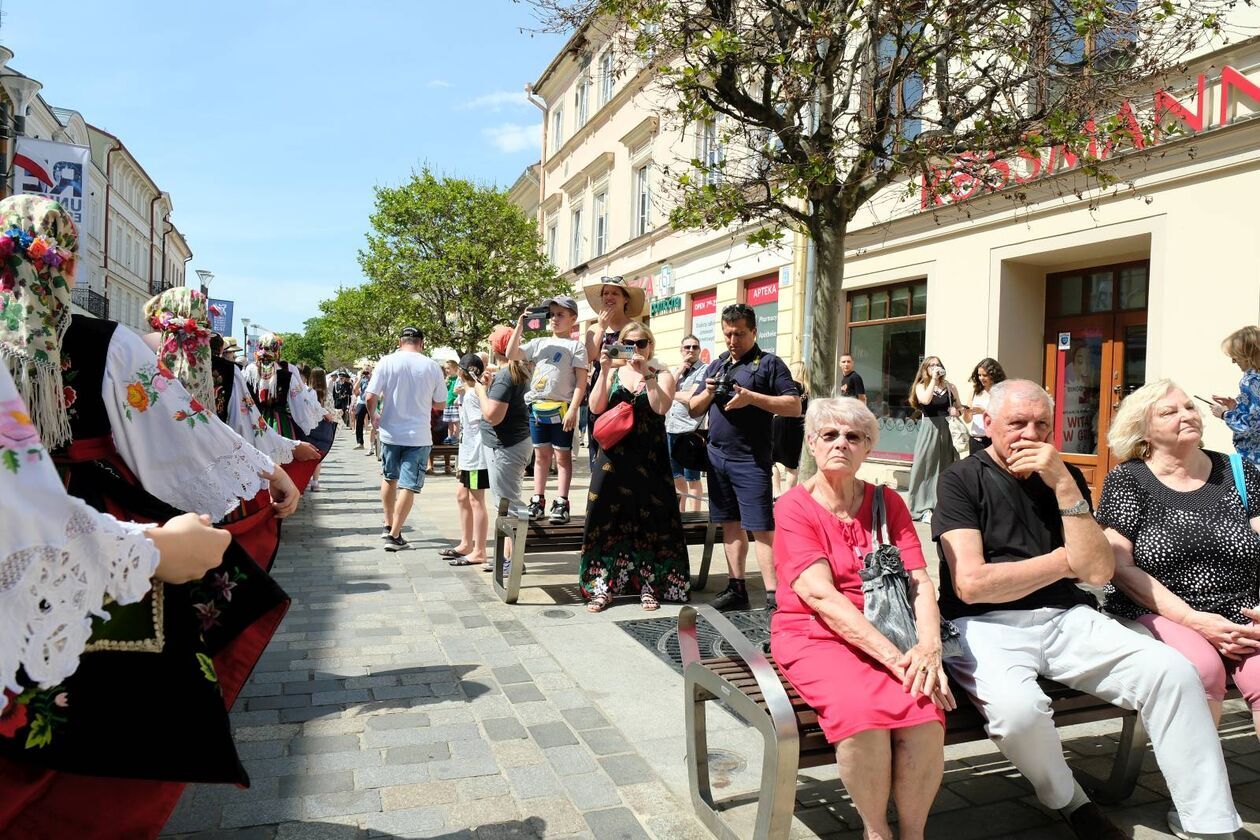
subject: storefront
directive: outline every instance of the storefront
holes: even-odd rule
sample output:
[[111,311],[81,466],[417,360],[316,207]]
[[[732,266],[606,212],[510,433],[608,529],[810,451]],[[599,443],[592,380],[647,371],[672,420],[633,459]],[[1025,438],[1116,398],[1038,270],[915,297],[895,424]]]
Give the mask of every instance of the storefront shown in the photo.
[[[1080,158],[1056,149],[1038,161],[993,162],[1005,179],[982,188],[964,178],[952,179],[948,193],[927,189],[898,208],[892,198],[855,221],[849,232],[840,352],[851,352],[881,426],[881,440],[870,469],[875,475],[906,467],[917,427],[906,400],[917,365],[926,354],[939,355],[965,403],[971,398],[970,374],[981,358],[995,357],[1010,376],[1035,380],[1055,398],[1055,441],[1096,490],[1115,461],[1105,444],[1112,419],[1123,397],[1148,381],[1167,376],[1192,394],[1236,394],[1239,372],[1219,350],[1222,339],[1238,327],[1260,321],[1260,239],[1254,234],[1253,198],[1260,187],[1260,118],[1260,50],[1253,41],[1213,55],[1172,93],[1159,93],[1164,123],[1179,122],[1183,131],[1098,151],[1124,187],[1098,190],[1081,171]],[[1206,445],[1232,451],[1230,436],[1222,423],[1206,415]]]

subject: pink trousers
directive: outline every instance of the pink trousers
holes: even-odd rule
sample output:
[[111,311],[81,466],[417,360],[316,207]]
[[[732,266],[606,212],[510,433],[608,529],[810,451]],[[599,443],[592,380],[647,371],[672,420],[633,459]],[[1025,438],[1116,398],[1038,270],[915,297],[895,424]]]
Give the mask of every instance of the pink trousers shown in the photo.
[[1146,614],[1136,620],[1151,631],[1153,635],[1185,656],[1194,666],[1199,674],[1209,700],[1221,700],[1225,697],[1227,675],[1231,677],[1252,711],[1260,711],[1260,655],[1251,655],[1239,661],[1223,658],[1205,638],[1195,631],[1169,619],[1152,614]]

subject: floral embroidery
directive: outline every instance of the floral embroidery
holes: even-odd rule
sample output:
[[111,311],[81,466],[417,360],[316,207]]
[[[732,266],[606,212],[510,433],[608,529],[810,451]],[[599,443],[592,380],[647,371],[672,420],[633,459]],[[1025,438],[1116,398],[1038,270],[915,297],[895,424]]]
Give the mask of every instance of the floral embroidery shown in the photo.
[[73,368],[71,358],[63,352],[60,365],[63,384],[63,401],[69,417],[73,418],[77,416],[77,410],[75,406],[77,402],[77,391],[72,385],[76,381],[79,372]]
[[221,614],[216,605],[212,602],[193,604],[193,606],[201,625],[201,630],[204,632],[219,626],[219,618]]
[[38,433],[21,399],[0,400],[0,464],[11,473],[17,474],[20,468],[21,455],[25,455],[28,461],[38,461],[43,455]]
[[68,720],[64,711],[69,705],[69,696],[60,684],[44,690],[32,687],[16,695],[7,689],[3,692],[7,704],[0,712],[0,737],[16,738],[23,728],[28,728],[24,745],[26,749],[41,748],[51,743],[55,728]]
[[[128,404],[131,408],[135,408],[139,412],[143,412],[147,410],[150,404],[150,398],[144,385],[140,382],[136,382],[128,385],[127,390],[128,400]],[[128,419],[131,419],[131,414],[129,409],[127,412]]]
[[234,568],[229,571],[212,572],[193,586],[190,593],[194,601],[193,607],[201,624],[201,629],[203,633],[221,625],[219,620],[227,606],[231,603],[233,590],[248,577],[238,568]]
[[209,681],[213,683],[218,683],[217,674],[214,667],[212,659],[207,655],[203,653],[197,653],[196,656],[200,666],[203,676]]
[[[125,411],[125,415],[128,420],[133,420],[132,409],[139,413],[143,413],[158,402],[161,396],[167,389],[175,376],[165,364],[158,362],[151,366],[146,366],[138,371],[136,381],[129,383],[126,388],[128,406]],[[190,399],[187,409],[179,409],[173,412],[171,416],[176,421],[185,422],[194,427],[199,423],[209,423],[209,419],[202,404],[195,399]]]

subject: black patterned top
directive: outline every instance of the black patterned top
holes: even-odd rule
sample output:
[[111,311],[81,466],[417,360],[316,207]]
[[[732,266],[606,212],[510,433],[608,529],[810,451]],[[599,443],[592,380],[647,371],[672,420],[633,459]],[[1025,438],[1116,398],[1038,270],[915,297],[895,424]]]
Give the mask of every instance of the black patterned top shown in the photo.
[[[1213,466],[1205,484],[1197,490],[1181,492],[1169,488],[1156,477],[1144,461],[1134,459],[1117,466],[1106,476],[1096,517],[1102,526],[1112,528],[1132,542],[1134,563],[1196,610],[1218,614],[1235,622],[1251,623],[1239,609],[1255,607],[1260,599],[1260,536],[1251,527],[1249,519],[1260,515],[1260,470],[1248,462],[1242,462],[1248,499],[1246,511],[1236,488],[1228,456],[1207,450]],[[1104,609],[1114,615],[1132,619],[1151,612],[1109,585]]]

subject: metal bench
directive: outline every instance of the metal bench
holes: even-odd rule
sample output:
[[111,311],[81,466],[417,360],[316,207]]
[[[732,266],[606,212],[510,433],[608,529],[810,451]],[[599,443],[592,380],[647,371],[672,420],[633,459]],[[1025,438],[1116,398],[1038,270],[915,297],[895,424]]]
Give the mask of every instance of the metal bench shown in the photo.
[[[573,516],[568,524],[554,525],[544,520],[531,522],[524,512],[518,517],[508,516],[508,499],[501,498],[496,520],[493,583],[496,592],[503,602],[513,604],[517,602],[525,555],[533,554],[580,551],[583,544],[585,516]],[[708,512],[690,512],[682,514],[684,539],[687,545],[704,545],[700,574],[692,582],[693,591],[703,590],[706,585],[719,525],[708,521]],[[505,541],[509,538],[513,540],[511,563],[505,581]]]
[[[764,753],[753,840],[787,839],[793,818],[798,769],[835,763],[835,752],[819,728],[817,715],[782,676],[772,658],[744,636],[727,618],[709,605],[684,606],[679,616],[678,634],[684,670],[688,777],[693,805],[700,820],[721,840],[746,840],[722,819],[722,805],[714,800],[710,782],[705,708],[710,701],[720,700],[764,736]],[[1050,698],[1056,727],[1119,718],[1124,722],[1110,777],[1101,780],[1077,770],[1076,777],[1096,801],[1110,804],[1132,795],[1147,747],[1147,734],[1139,715],[1046,679],[1040,684]],[[987,740],[982,717],[955,686],[960,708],[946,715],[946,745]],[[733,657],[703,657],[699,647],[696,617],[701,616],[720,634],[724,648],[735,652]]]

